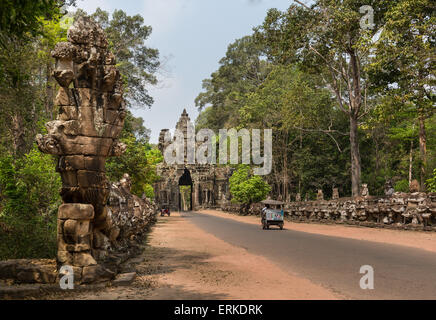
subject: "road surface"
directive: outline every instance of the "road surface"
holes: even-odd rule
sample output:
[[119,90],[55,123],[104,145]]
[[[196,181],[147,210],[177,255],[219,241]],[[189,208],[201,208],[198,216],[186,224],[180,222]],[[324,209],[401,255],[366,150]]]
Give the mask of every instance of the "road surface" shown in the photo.
[[[305,278],[345,298],[354,299],[436,299],[436,253],[410,247],[308,233],[291,230],[282,230],[276,229],[262,230],[261,226],[237,221],[203,213],[185,212],[180,216],[203,230],[232,245],[246,249],[250,253],[262,256],[277,264],[281,269]],[[359,283],[362,276],[360,269],[363,265],[368,265],[374,268],[374,290],[362,290]]]

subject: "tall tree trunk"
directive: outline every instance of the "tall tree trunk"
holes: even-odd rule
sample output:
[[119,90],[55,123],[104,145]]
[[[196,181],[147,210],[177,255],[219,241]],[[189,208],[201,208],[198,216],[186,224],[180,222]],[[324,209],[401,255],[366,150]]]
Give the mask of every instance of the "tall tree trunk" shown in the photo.
[[409,162],[409,187],[410,187],[412,180],[412,176],[413,160],[413,141],[412,139],[410,147]]
[[350,41],[350,46],[349,50],[351,67],[352,85],[349,79],[348,82],[350,101],[350,137],[351,169],[352,191],[352,196],[355,197],[360,195],[361,176],[361,161],[359,148],[358,131],[358,122],[359,114],[362,102],[361,87],[360,80],[361,76],[360,71],[360,63]]
[[361,173],[361,161],[359,149],[358,134],[358,120],[356,116],[350,115],[350,136],[351,170],[352,192],[352,196],[355,197],[360,195]]
[[26,146],[25,141],[25,137],[23,120],[20,114],[16,114],[12,116],[12,124],[11,128],[12,138],[12,142],[13,150],[15,155],[21,155],[25,153]]
[[54,90],[53,86],[51,72],[52,74],[52,68],[50,63],[48,63],[46,67],[47,68],[46,73],[46,98],[45,109],[46,115],[48,119],[53,120],[54,98]]
[[421,191],[425,191],[425,179],[426,175],[427,159],[426,152],[427,154],[426,139],[425,117],[421,114],[419,117],[419,142],[420,150],[421,164],[421,168],[420,183]]
[[288,135],[286,131],[284,135],[283,152],[283,197],[283,201],[287,202],[286,201],[288,196],[288,184],[287,165],[288,167],[287,160],[287,145]]

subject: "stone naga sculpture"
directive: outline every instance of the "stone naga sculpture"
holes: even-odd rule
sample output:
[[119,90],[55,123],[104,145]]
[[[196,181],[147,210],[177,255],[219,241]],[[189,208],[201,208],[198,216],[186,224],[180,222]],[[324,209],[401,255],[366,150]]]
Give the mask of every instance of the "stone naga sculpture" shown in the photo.
[[[42,152],[58,156],[57,170],[62,178],[61,194],[64,204],[60,207],[58,215],[58,263],[87,268],[97,264],[98,256],[93,245],[93,237],[96,232],[108,233],[111,227],[109,224],[107,203],[110,185],[105,175],[105,162],[108,157],[121,155],[127,147],[117,140],[122,130],[126,113],[123,97],[122,80],[120,74],[115,65],[115,57],[108,49],[108,42],[101,27],[88,17],[81,17],[68,29],[68,42],[58,43],[51,54],[56,60],[56,67],[53,74],[60,87],[54,103],[60,108],[57,119],[46,124],[48,135],[37,135],[36,140],[39,148]],[[94,273],[102,272],[94,269]]]

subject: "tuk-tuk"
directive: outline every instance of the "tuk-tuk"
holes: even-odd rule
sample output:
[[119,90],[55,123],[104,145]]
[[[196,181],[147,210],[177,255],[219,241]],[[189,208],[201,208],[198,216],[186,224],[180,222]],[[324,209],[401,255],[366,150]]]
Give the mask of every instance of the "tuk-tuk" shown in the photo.
[[262,228],[263,230],[268,229],[272,225],[278,226],[282,231],[284,226],[284,212],[283,208],[284,202],[268,199],[260,202],[266,206],[262,210],[261,218]]
[[170,216],[170,211],[169,207],[165,206],[163,206],[161,210],[161,216],[167,215]]

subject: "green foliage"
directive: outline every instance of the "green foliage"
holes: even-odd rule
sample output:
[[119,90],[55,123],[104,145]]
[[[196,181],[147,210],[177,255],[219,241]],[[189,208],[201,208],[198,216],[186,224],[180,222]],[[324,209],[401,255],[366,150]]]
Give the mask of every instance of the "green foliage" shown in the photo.
[[[382,195],[386,180],[408,180],[409,171],[414,179],[419,176],[424,179],[423,166],[429,176],[436,163],[436,133],[434,83],[434,9],[431,0],[377,0],[353,1],[318,0],[310,2],[310,8],[294,3],[285,11],[269,10],[262,25],[254,29],[254,33],[231,44],[217,71],[203,82],[203,92],[198,95],[196,103],[201,111],[196,123],[198,128],[273,128],[273,171],[266,178],[276,196],[286,196],[299,192],[304,196],[322,188],[328,198],[333,187],[338,187],[341,196],[349,196],[352,192],[350,181],[353,181],[353,194],[360,182],[368,184],[371,194]],[[374,10],[375,28],[364,30],[360,25],[361,14],[359,8],[363,5],[371,5]],[[353,169],[351,157],[357,159]],[[358,137],[351,143],[351,134]]]
[[247,165],[241,165],[233,174],[230,178],[229,182],[230,184],[230,192],[232,196],[232,201],[248,206],[252,203],[261,201],[265,199],[267,195],[271,190],[271,187],[263,180],[261,176],[252,175],[250,167]]
[[395,184],[394,189],[397,192],[409,192],[409,183],[407,179],[402,179]]
[[21,159],[15,161],[12,157],[7,155],[0,158],[0,172],[1,202],[0,229],[3,228],[0,233],[0,259],[25,258],[54,258],[56,251],[56,217],[57,209],[61,202],[59,192],[61,185],[60,177],[55,171],[55,161],[51,156],[42,154],[35,147]]
[[35,35],[41,32],[42,23],[42,19],[50,19],[60,13],[60,8],[66,1],[50,0],[5,0],[0,2],[0,33],[4,36],[16,36],[21,37],[28,32]]
[[[144,18],[140,15],[129,16],[123,10],[115,10],[110,18],[110,13],[97,8],[95,13],[91,15],[103,28],[109,42],[109,48],[115,54],[117,61],[117,66],[125,81],[125,97],[130,106],[141,107],[146,106],[150,106],[154,103],[153,98],[149,95],[147,87],[158,83],[155,74],[160,65],[159,58],[159,50],[150,48],[145,45],[146,40],[150,37],[152,30],[151,26],[144,25]],[[83,15],[87,15],[83,10],[77,10],[76,16]]]
[[197,128],[201,129],[204,123],[209,129],[216,130],[223,128],[230,128],[238,125],[239,115],[238,110],[244,106],[248,94],[253,91],[263,82],[270,71],[270,64],[264,59],[261,46],[254,42],[252,36],[246,36],[229,45],[225,57],[220,60],[220,68],[210,76],[212,77],[203,81],[203,92],[198,95],[195,101],[197,107],[201,110],[206,109],[197,122]]
[[132,193],[140,197],[144,194],[150,199],[154,199],[154,193],[151,185],[158,179],[156,172],[156,165],[163,161],[163,157],[158,149],[153,148],[148,142],[148,131],[143,125],[143,120],[140,118],[135,118],[129,111],[128,113],[120,140],[127,145],[127,150],[122,156],[109,159],[106,164],[107,175],[111,181],[119,181],[125,173],[129,174],[132,180]]
[[433,176],[429,179],[427,181],[427,186],[428,192],[436,192],[436,169],[434,169],[433,172]]

